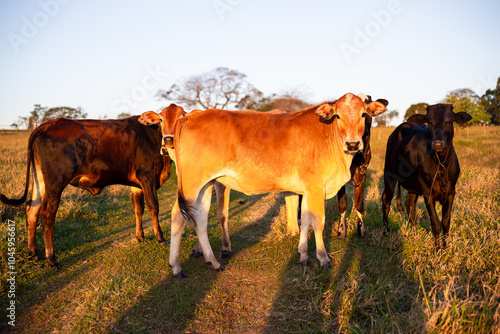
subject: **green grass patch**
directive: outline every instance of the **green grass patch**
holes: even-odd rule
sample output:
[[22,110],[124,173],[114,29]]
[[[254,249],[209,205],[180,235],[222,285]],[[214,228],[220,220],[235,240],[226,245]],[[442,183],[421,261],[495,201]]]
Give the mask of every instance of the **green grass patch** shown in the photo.
[[[315,260],[314,234],[309,233],[309,254],[314,263],[307,267],[300,266],[297,251],[299,238],[286,236],[286,216],[283,196],[276,194],[249,197],[232,191],[229,220],[233,258],[220,260],[227,270],[215,273],[204,262],[203,258],[190,258],[189,254],[196,241],[196,233],[187,227],[181,243],[181,266],[190,277],[184,280],[174,279],[168,264],[169,246],[155,242],[150,216],[146,209],[144,223],[146,242],[141,243],[135,240],[135,223],[129,189],[122,186],[111,186],[96,197],[70,186],[65,190],[55,223],[54,237],[55,251],[63,268],[54,271],[42,260],[28,259],[24,209],[0,206],[0,330],[24,333],[316,333],[489,333],[500,332],[500,186],[500,130],[495,127],[457,130],[455,144],[462,169],[452,216],[449,247],[438,252],[433,250],[428,216],[422,199],[417,204],[418,225],[414,228],[408,225],[406,215],[390,210],[390,234],[383,233],[380,207],[385,146],[391,128],[372,129],[372,161],[369,168],[365,196],[365,221],[367,236],[361,240],[356,234],[356,215],[351,213],[353,189],[347,185],[349,203],[347,239],[337,239],[336,230],[339,217],[336,198],[326,201],[325,244],[335,267],[329,271],[322,270]],[[0,192],[12,197],[22,193],[24,186],[27,132],[0,133],[0,163],[3,173],[0,177]],[[16,328],[8,325],[7,308],[9,304],[8,245],[8,219],[16,222]],[[159,191],[161,227],[167,240],[170,236],[170,212],[175,200],[176,179],[174,169],[171,177]],[[213,202],[209,217],[209,238],[215,254],[221,252],[221,233]],[[38,253],[45,254],[40,227],[37,233]]]

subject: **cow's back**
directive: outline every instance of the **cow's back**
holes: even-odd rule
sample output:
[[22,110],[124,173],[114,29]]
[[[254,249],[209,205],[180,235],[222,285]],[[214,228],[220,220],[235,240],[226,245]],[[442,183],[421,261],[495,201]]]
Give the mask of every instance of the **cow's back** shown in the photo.
[[[179,150],[181,161],[177,164],[183,166],[183,173],[201,173],[204,179],[215,179],[229,187],[250,194],[263,193],[273,191],[293,191],[302,194],[305,184],[317,178],[324,178],[323,184],[333,180],[332,189],[336,188],[334,195],[340,186],[349,180],[350,174],[347,162],[342,159],[344,153],[336,143],[325,144],[331,136],[335,136],[329,124],[320,122],[313,109],[289,113],[267,113],[251,111],[238,111],[214,110],[187,117],[178,122],[179,138],[175,138],[174,146]],[[190,176],[182,176],[182,182],[190,182]],[[335,176],[330,175],[332,168],[337,172]],[[339,173],[348,175],[346,181],[344,175],[339,178]],[[239,186],[245,183],[245,187]],[[330,195],[330,189],[326,189]]]
[[53,165],[49,168],[54,171],[56,177],[62,181],[88,190],[94,193],[99,193],[105,186],[113,184],[120,184],[132,186],[138,186],[136,175],[138,169],[149,169],[152,177],[159,178],[162,170],[164,161],[160,154],[160,133],[158,129],[141,125],[137,120],[138,115],[124,119],[114,120],[80,120],[56,119],[43,124],[36,131],[33,147],[39,161]]

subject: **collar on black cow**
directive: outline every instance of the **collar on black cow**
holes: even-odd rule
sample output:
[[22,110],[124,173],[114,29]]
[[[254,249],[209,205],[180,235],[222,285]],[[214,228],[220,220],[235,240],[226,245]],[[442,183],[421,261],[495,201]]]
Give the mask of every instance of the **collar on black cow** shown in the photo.
[[[432,192],[433,186],[438,175],[439,174],[441,174],[439,180],[440,188],[442,193],[446,192],[445,191],[446,185],[446,179],[445,177],[447,168],[443,163],[440,158],[440,155],[436,151],[434,155],[436,159],[437,160],[438,166],[431,185],[428,203],[430,204],[432,196]],[[448,153],[447,151],[446,154],[443,160],[443,161],[447,161],[446,160]]]

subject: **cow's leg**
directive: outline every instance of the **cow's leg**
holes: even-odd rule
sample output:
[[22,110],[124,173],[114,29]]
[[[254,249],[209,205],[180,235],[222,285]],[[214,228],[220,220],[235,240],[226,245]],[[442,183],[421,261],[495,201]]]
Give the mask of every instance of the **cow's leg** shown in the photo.
[[455,194],[454,190],[453,193],[449,195],[448,196],[443,203],[442,208],[442,218],[443,240],[443,248],[447,247],[447,240],[450,227],[451,217],[452,207],[454,199]]
[[406,209],[409,219],[411,226],[415,227],[416,225],[416,204],[418,197],[418,195],[413,193],[408,193],[405,203]]
[[196,201],[194,207],[191,211],[193,214],[195,221],[195,229],[198,237],[198,241],[201,247],[204,257],[206,263],[212,266],[213,270],[225,270],[216,259],[212,250],[209,240],[207,231],[208,219],[208,212],[209,212],[212,194],[212,185],[206,185],[200,192]]
[[28,248],[29,256],[38,259],[36,248],[36,229],[38,221],[41,208],[42,198],[45,203],[45,186],[43,181],[42,174],[39,170],[35,169],[33,172],[33,188],[31,198],[26,205],[26,217],[28,240]]
[[217,204],[217,216],[222,229],[222,249],[220,257],[223,258],[229,258],[232,256],[231,245],[228,229],[228,216],[230,197],[230,188],[227,187],[218,182],[215,182],[214,187],[216,192]]
[[[228,214],[230,198],[230,188],[225,187],[224,185],[218,182],[215,182],[214,187],[217,200],[217,214],[218,220],[221,225],[222,231],[222,249],[220,257],[223,258],[230,258],[232,254],[231,249],[231,244],[229,235],[228,230]],[[195,258],[203,255],[203,251],[199,240],[198,238],[195,246],[189,256]],[[195,224],[192,228],[196,229]]]
[[184,230],[186,226],[187,222],[181,213],[179,207],[178,198],[173,207],[171,215],[171,239],[170,243],[169,264],[173,272],[173,276],[181,278],[187,277],[182,271],[180,264],[180,248],[181,238]]
[[297,211],[299,204],[299,197],[296,193],[290,192],[284,192],[285,200],[286,204],[287,226],[287,234],[292,236],[299,235],[299,227],[297,217]]
[[[317,260],[318,259],[322,267],[328,269],[332,268],[332,264],[325,249],[323,238],[323,233],[325,222],[325,216],[324,212],[325,208],[324,201],[325,203],[325,197],[323,191],[316,191],[304,195],[305,200],[303,203],[302,223],[304,227],[310,225],[312,226],[315,236]],[[302,237],[304,233],[302,231],[301,238],[303,242]],[[307,233],[305,242],[307,243]],[[301,249],[299,244],[299,253]],[[301,263],[302,261],[302,253],[301,255]]]
[[438,217],[435,206],[435,200],[424,195],[425,203],[428,213],[430,217],[431,228],[434,238],[434,244],[436,249],[440,249],[441,247],[440,241],[441,227],[441,223]]
[[345,217],[347,209],[347,202],[346,189],[343,185],[337,194],[338,202],[338,208],[340,216],[337,234],[338,238],[343,239],[346,237],[346,226]]
[[42,199],[40,214],[43,230],[43,234],[45,246],[46,259],[52,268],[53,267],[59,269],[60,265],[56,260],[53,243],[53,232],[55,219],[58,208],[60,201],[62,190],[51,189],[47,189],[45,198]]
[[396,197],[397,201],[396,204],[396,208],[399,212],[403,212],[402,202],[402,198],[401,187],[400,183],[398,181],[397,188],[397,192]]
[[144,212],[144,194],[141,188],[131,187],[132,201],[135,215],[136,223],[136,237],[140,242],[145,241],[143,228],[142,224],[142,220]]
[[364,205],[364,191],[365,185],[366,175],[364,174],[361,179],[360,183],[356,186],[354,190],[355,194],[355,209],[357,216],[357,233],[359,237],[364,237],[366,234],[366,232],[363,219]]
[[388,171],[384,171],[384,191],[382,197],[382,206],[383,220],[384,228],[387,232],[388,228],[388,218],[391,204],[394,193],[394,188],[396,184],[396,180],[390,176],[392,172]]
[[156,239],[159,243],[167,243],[163,236],[159,222],[158,216],[159,214],[159,207],[157,194],[156,185],[147,179],[143,179],[145,180],[141,180],[141,185],[146,203],[151,216],[155,235]]

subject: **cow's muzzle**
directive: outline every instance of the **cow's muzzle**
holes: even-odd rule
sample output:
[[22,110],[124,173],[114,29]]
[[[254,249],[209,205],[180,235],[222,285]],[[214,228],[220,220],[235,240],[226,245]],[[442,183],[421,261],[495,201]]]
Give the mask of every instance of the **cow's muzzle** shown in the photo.
[[445,141],[441,140],[434,140],[432,143],[432,147],[434,151],[439,152],[440,152],[446,149],[446,145]]
[[169,136],[164,136],[163,139],[163,145],[166,148],[172,148],[174,147],[173,140],[173,136]]
[[349,153],[350,152],[355,152],[359,151],[360,146],[360,142],[358,141],[354,142],[346,142],[346,147]]

